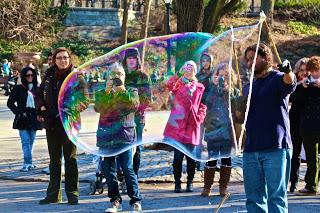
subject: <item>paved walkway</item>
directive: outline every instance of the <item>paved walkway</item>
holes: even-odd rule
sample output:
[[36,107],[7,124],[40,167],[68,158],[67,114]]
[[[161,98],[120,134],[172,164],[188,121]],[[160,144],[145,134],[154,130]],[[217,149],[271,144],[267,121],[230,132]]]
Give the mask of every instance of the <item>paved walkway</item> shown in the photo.
[[[173,172],[172,170],[173,152],[171,152],[160,150],[156,150],[144,149],[142,156],[139,182],[173,182]],[[23,161],[17,160],[10,160],[6,161],[4,160],[0,161],[0,178],[3,179],[19,180],[24,181],[49,181],[49,176],[44,174],[41,170],[46,167],[49,163],[49,158],[37,158],[33,161],[38,167],[38,169],[32,171],[26,172],[19,172]],[[84,182],[88,182],[95,179],[95,174],[97,166],[97,162],[94,162],[97,157],[91,154],[87,154],[83,153],[83,154],[78,155],[78,165],[80,176],[80,181]],[[232,182],[242,182],[242,168],[241,170],[242,158],[240,157],[233,157],[233,163],[234,167],[233,167],[231,179]],[[203,178],[203,171],[196,171],[195,182],[202,182]],[[184,166],[184,174],[182,178],[183,181],[186,181],[186,166]],[[204,165],[201,165],[202,170]]]

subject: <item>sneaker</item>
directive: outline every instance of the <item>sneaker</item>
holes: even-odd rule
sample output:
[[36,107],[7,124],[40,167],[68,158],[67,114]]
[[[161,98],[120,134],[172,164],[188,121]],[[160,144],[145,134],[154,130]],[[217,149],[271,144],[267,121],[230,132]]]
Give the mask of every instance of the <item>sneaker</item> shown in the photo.
[[26,172],[30,170],[31,166],[30,164],[24,164],[22,168],[19,170],[22,172]]
[[44,174],[48,175],[50,174],[50,171],[49,167],[42,169],[42,173],[46,173]]
[[130,213],[138,213],[142,212],[142,210],[141,203],[139,202],[134,202],[136,203],[132,204],[132,211],[131,209]]
[[120,199],[116,199],[116,200],[112,202],[110,207],[105,210],[105,213],[113,213],[122,211],[122,206],[120,202]]

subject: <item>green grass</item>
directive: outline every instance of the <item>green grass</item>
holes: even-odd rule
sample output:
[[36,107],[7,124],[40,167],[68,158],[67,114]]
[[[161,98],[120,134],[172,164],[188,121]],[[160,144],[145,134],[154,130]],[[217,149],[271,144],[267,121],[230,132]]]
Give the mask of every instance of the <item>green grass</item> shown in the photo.
[[302,35],[306,35],[310,36],[315,35],[320,35],[320,32],[316,26],[311,24],[306,24],[301,22],[295,21],[289,21],[287,24],[287,25],[290,30],[291,31],[296,34]]
[[275,7],[281,7],[279,8],[288,7],[320,7],[320,0],[292,0],[288,1],[280,0],[276,0],[275,5]]

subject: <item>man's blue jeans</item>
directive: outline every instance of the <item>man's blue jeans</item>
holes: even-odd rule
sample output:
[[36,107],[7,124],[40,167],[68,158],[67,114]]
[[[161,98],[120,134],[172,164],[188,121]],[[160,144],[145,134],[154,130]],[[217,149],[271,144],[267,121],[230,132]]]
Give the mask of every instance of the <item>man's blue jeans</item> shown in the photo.
[[243,172],[245,192],[247,197],[246,206],[248,213],[288,213],[287,188],[290,173],[292,150],[288,149],[277,149],[275,150],[271,150],[256,152],[244,152],[243,157]]
[[[127,188],[128,195],[131,199],[130,201],[130,205],[134,204],[136,202],[141,200],[142,199],[139,191],[137,177],[133,169],[132,158],[132,149],[130,149],[118,155],[117,154],[117,159],[119,162],[121,166],[124,175],[125,181]],[[104,170],[106,174],[106,176],[108,187],[108,198],[109,196],[111,202],[115,201],[116,199],[120,199],[120,202],[122,202],[121,196],[120,196],[117,178],[116,169],[116,163],[114,155],[113,157],[105,157],[103,163]]]
[[32,158],[33,148],[33,144],[35,139],[36,131],[34,130],[19,130],[19,134],[21,139],[22,147],[24,158],[24,164],[32,164]]

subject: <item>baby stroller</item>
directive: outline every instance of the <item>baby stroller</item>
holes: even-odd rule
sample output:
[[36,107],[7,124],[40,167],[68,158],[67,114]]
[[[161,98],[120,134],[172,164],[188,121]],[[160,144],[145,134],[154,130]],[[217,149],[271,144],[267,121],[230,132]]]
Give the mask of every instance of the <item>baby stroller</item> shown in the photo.
[[[90,195],[95,195],[97,191],[100,195],[101,194],[104,192],[105,186],[107,186],[107,180],[104,171],[104,166],[105,160],[104,162],[103,157],[98,157],[93,160],[94,162],[97,161],[96,178],[96,180],[91,182],[90,183]],[[119,189],[120,189],[122,194],[128,193],[127,192],[127,190],[124,177],[121,168],[121,167],[119,162],[116,157],[117,174],[117,178],[119,182]]]
[[100,195],[101,194],[104,192],[104,187],[106,184],[106,178],[104,172],[104,161],[102,157],[98,157],[93,160],[93,161],[97,161],[96,178],[96,180],[91,182],[90,183],[90,195],[95,195],[97,191]]

